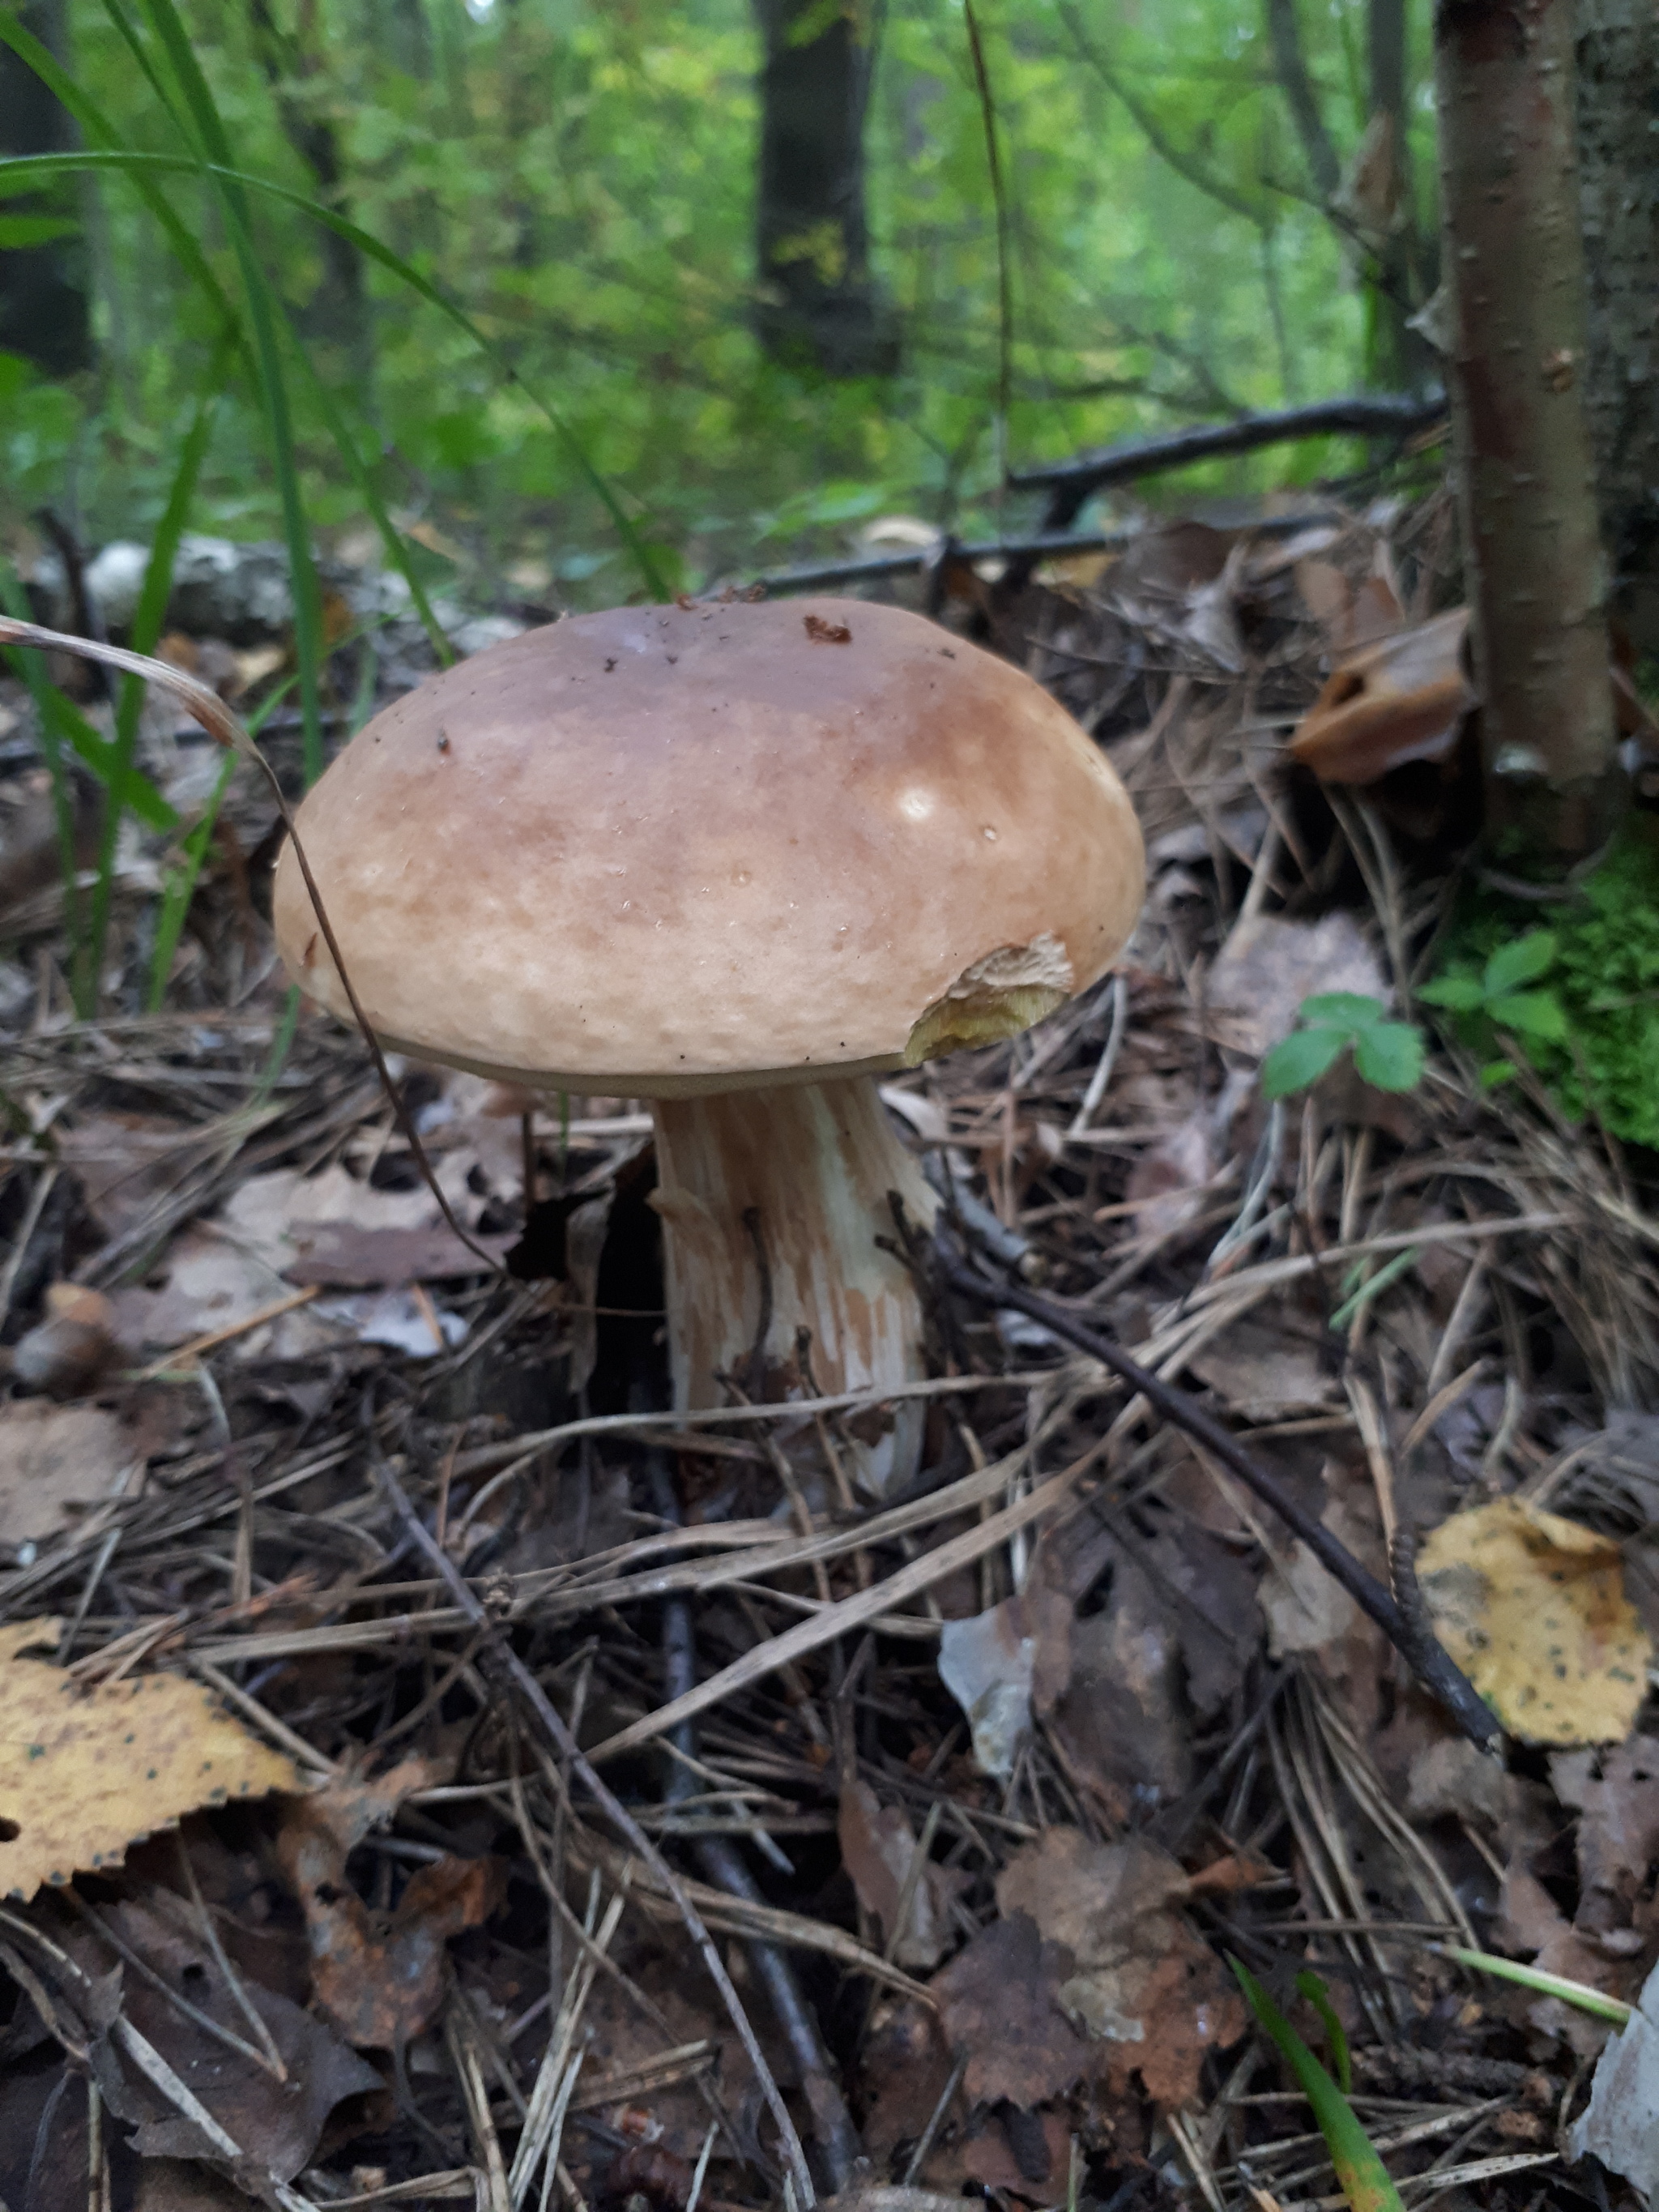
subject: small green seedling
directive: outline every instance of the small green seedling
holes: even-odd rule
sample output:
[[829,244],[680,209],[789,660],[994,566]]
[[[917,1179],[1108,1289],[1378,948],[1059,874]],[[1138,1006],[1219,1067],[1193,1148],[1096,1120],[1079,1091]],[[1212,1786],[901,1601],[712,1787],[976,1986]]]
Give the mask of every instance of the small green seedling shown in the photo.
[[[1380,2156],[1338,2083],[1297,2034],[1261,1985],[1235,1956],[1229,1961],[1259,2022],[1280,2051],[1310,2105],[1325,2142],[1340,2185],[1352,2212],[1404,2212],[1401,2198]],[[1297,1976],[1297,1990],[1318,2009],[1331,2041],[1332,2055],[1340,2074],[1349,2073],[1347,2045],[1325,1990],[1314,1974],[1307,1972]]]
[[1262,1067],[1262,1094],[1273,1100],[1308,1088],[1333,1066],[1345,1049],[1352,1049],[1356,1071],[1364,1081],[1381,1090],[1399,1093],[1413,1090],[1423,1077],[1425,1051],[1421,1033],[1413,1025],[1389,1019],[1385,1005],[1363,994],[1340,993],[1312,996],[1303,1001],[1299,1017],[1302,1025],[1268,1054]]
[[[1493,953],[1481,969],[1462,963],[1420,989],[1420,999],[1454,1015],[1458,1033],[1467,1045],[1487,1056],[1494,1053],[1498,1032],[1509,1031],[1524,1042],[1565,1043],[1569,1028],[1565,1005],[1554,988],[1531,988],[1556,964],[1557,940],[1552,930],[1533,930]],[[1515,1066],[1506,1057],[1487,1057],[1480,1074],[1488,1087],[1515,1074]]]

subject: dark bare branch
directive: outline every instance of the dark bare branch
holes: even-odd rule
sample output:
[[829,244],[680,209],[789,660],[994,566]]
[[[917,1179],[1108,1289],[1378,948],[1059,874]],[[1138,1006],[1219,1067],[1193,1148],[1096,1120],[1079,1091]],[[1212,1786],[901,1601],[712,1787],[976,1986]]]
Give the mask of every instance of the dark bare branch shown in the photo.
[[1265,0],[1266,21],[1278,80],[1289,106],[1319,198],[1326,204],[1334,198],[1340,183],[1341,161],[1322,112],[1304,52],[1295,0]]

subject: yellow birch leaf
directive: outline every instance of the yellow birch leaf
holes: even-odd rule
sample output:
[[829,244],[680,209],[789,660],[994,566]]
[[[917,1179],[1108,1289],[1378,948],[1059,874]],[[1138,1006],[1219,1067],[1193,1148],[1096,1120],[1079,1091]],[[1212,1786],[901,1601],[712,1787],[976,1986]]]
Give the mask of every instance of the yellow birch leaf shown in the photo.
[[1620,1741],[1628,1735],[1648,1687],[1650,1640],[1624,1594],[1620,1550],[1616,1540],[1510,1498],[1454,1516],[1431,1532],[1419,1555],[1418,1573],[1437,1636],[1511,1734],[1534,1743],[1565,1744]]
[[198,1683],[162,1671],[89,1686],[57,1666],[20,1656],[31,1647],[56,1642],[61,1622],[39,1620],[0,1627],[0,1894],[27,1900],[44,1884],[65,1885],[74,1874],[119,1865],[129,1845],[202,1807],[307,1787],[294,1763],[252,1735]]

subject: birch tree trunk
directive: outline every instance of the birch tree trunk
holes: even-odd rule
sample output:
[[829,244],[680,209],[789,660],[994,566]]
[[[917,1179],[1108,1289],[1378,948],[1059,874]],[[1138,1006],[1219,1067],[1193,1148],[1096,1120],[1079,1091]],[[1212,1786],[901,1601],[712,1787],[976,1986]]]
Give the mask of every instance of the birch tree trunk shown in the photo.
[[1573,113],[1574,77],[1571,0],[1440,0],[1435,27],[1444,274],[1450,297],[1453,432],[1481,711],[1489,838],[1498,865],[1524,874],[1558,875],[1598,848],[1610,833],[1620,797],[1607,664],[1604,575],[1584,392],[1587,351],[1585,291]]
[[1604,540],[1612,568],[1614,604],[1644,652],[1659,652],[1659,11],[1650,0],[1577,0],[1577,112],[1583,222],[1588,283],[1589,366],[1586,399],[1597,468]]

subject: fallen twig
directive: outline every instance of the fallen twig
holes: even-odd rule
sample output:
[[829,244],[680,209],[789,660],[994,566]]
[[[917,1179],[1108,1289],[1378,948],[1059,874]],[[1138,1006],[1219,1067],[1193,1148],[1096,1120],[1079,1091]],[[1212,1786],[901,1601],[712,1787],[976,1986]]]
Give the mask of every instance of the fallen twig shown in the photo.
[[[1422,1621],[1408,1620],[1389,1592],[1347,1549],[1188,1394],[1165,1382],[1063,1306],[1018,1285],[994,1281],[941,1244],[934,1246],[940,1277],[955,1290],[983,1304],[1020,1310],[1123,1377],[1162,1418],[1179,1427],[1237,1476],[1281,1519],[1388,1637],[1418,1680],[1435,1696],[1472,1741],[1489,1747],[1501,1733],[1499,1723]],[[635,1731],[612,1741],[617,1747]]]
[[1444,395],[1425,400],[1410,395],[1367,394],[1323,400],[1300,407],[1242,416],[1230,422],[1196,425],[1166,435],[1113,447],[1056,464],[1011,472],[1007,481],[1011,490],[1046,489],[1051,494],[1042,525],[1049,532],[1066,528],[1091,494],[1109,484],[1128,482],[1220,455],[1237,454],[1299,438],[1334,434],[1403,439],[1431,427],[1446,416]]
[[722,2001],[774,2119],[800,2205],[808,2208],[817,2201],[803,2147],[744,2007],[715,1944],[678,1878],[630,1814],[599,1777],[554,1705],[419,1517],[390,1466],[382,1462],[377,1473],[383,1488],[414,1544],[431,1560],[460,1610],[483,1637],[480,1670],[501,1675],[523,1699],[562,1759],[629,1845],[666,1888]]

